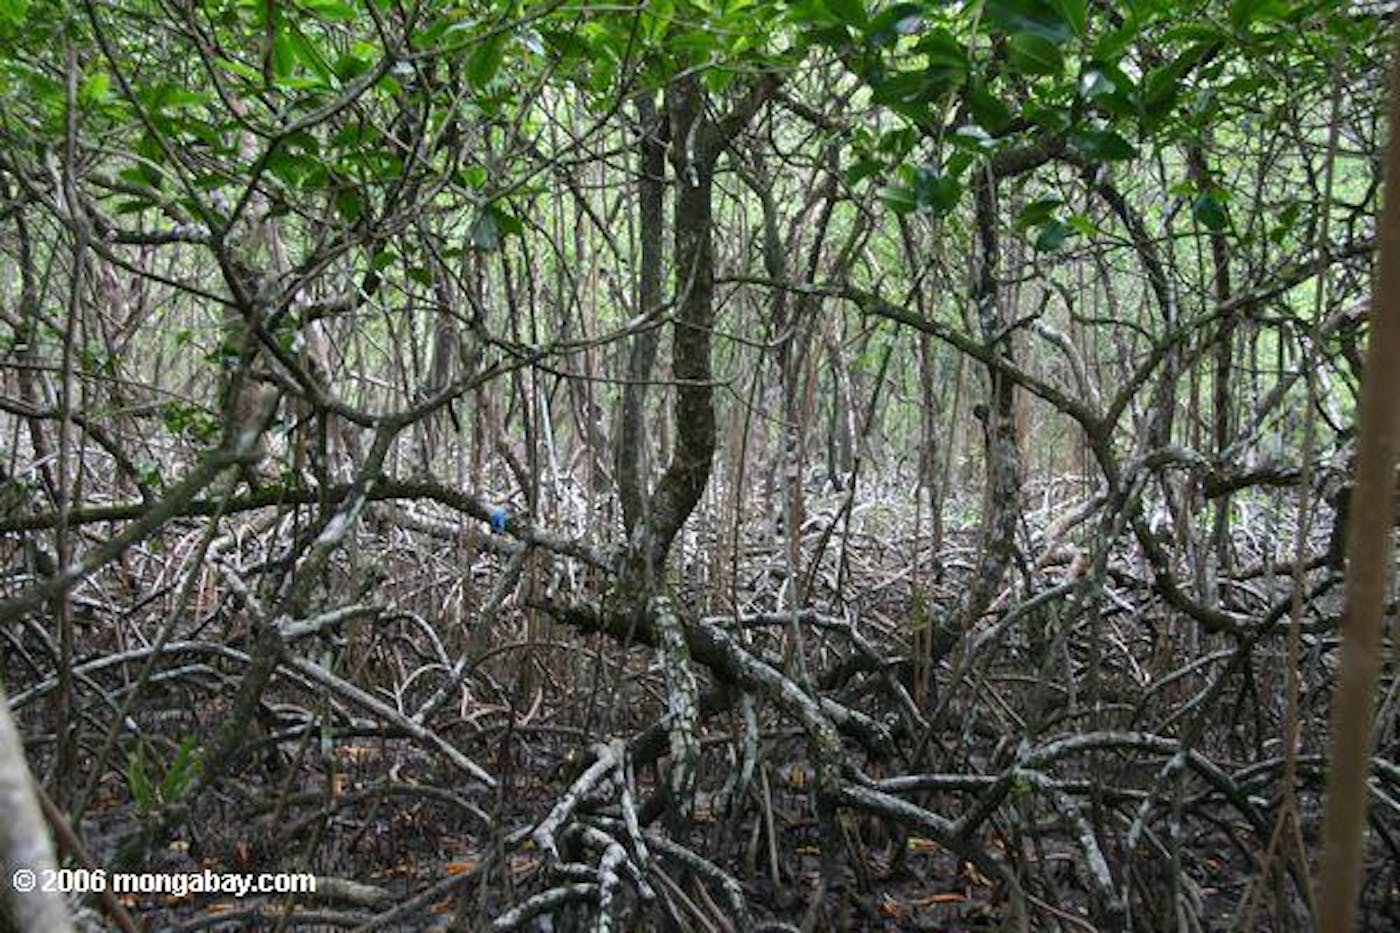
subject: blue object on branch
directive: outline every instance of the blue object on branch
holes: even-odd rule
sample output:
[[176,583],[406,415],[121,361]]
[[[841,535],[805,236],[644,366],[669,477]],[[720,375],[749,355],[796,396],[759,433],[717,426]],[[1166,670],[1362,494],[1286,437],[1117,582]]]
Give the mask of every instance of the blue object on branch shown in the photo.
[[507,514],[505,510],[499,507],[495,507],[490,511],[489,524],[493,531],[498,534],[505,531],[507,522]]

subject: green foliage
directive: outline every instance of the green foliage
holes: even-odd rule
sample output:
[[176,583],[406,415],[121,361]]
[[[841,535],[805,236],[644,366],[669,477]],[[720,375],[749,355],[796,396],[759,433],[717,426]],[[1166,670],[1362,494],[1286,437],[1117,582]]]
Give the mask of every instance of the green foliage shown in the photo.
[[880,195],[885,204],[897,213],[906,214],[918,211],[932,213],[936,215],[947,213],[955,206],[961,194],[961,185],[956,178],[940,173],[929,165],[915,166],[899,166],[897,174],[899,180],[881,188]]
[[1056,43],[1039,35],[1032,33],[1020,33],[1010,37],[1008,45],[1010,63],[1014,69],[1024,74],[1057,76],[1064,70],[1064,60]]
[[1019,212],[1014,224],[1015,229],[1024,232],[1034,227],[1038,231],[1033,244],[1037,250],[1050,252],[1059,249],[1076,230],[1059,216],[1063,203],[1058,197],[1048,197],[1039,199],[1028,204]]
[[466,76],[470,85],[479,91],[485,90],[491,84],[504,61],[507,48],[507,37],[503,34],[496,34],[479,43],[469,56],[466,67]]
[[156,489],[161,488],[165,485],[164,476],[158,463],[151,462],[140,464],[138,471],[140,482],[149,487]]
[[0,30],[7,32],[18,29],[23,23],[27,15],[30,4],[29,0],[0,0]]
[[1022,774],[1016,773],[1013,778],[1009,790],[1009,794],[1012,799],[1017,800],[1024,800],[1033,796],[1034,792],[1034,788],[1029,779]]
[[126,781],[129,793],[139,812],[148,813],[164,805],[177,802],[187,796],[197,783],[202,769],[202,753],[193,735],[182,742],[169,762],[163,765],[148,759],[147,743],[139,742],[127,756]]
[[[987,0],[984,8],[989,22],[1008,34],[1030,36],[1054,43],[1063,43],[1070,39],[1075,31],[1060,9],[1062,5],[1044,0]],[[1078,7],[1079,19],[1083,21],[1083,4]]]
[[1083,128],[1072,131],[1069,135],[1069,141],[1073,147],[1085,156],[1094,161],[1120,161],[1132,159],[1137,156],[1138,150],[1130,143],[1115,131],[1106,129]]
[[162,423],[173,436],[183,436],[202,444],[210,443],[218,437],[220,429],[218,420],[211,414],[199,406],[190,403],[178,401],[170,401],[161,406]]
[[[411,12],[375,0],[379,25],[353,0],[305,0],[282,4],[197,0],[187,13],[204,30],[149,28],[184,9],[113,3],[97,24],[61,4],[0,0],[0,130],[35,167],[63,150],[70,111],[64,49],[78,61],[74,118],[84,147],[93,144],[82,191],[96,215],[133,237],[180,233],[200,272],[195,284],[219,293],[213,243],[235,243],[249,266],[267,265],[252,233],[269,218],[286,224],[292,268],[334,268],[381,287],[375,298],[393,310],[434,290],[441,268],[404,231],[419,224],[441,238],[439,261],[470,252],[509,252],[546,225],[537,216],[570,166],[551,164],[550,132],[599,120],[598,151],[629,142],[633,126],[614,121],[639,93],[656,92],[679,73],[697,72],[710,93],[709,112],[720,116],[761,71],[782,75],[784,92],[818,111],[856,84],[842,119],[813,132],[857,201],[873,202],[875,223],[894,217],[944,220],[944,231],[961,232],[975,178],[996,160],[1040,145],[1054,150],[1059,179],[1037,171],[1016,182],[1014,231],[1043,253],[1118,234],[1114,222],[1075,201],[1079,177],[1134,178],[1159,162],[1177,173],[1186,146],[1227,154],[1267,122],[1285,120],[1290,97],[1321,94],[1333,62],[1373,43],[1381,16],[1330,0],[1238,0],[1216,5],[1159,0],[1112,5],[1075,0],[990,0],[969,4],[871,0],[712,1],[665,0],[635,9],[588,2],[562,8],[504,0],[466,5],[429,0]],[[1225,235],[1266,238],[1284,251],[1298,250],[1320,218],[1291,196],[1252,206],[1226,171],[1203,187],[1183,179],[1171,205],[1151,205],[1150,221]],[[175,404],[161,411],[169,432],[208,441],[218,429],[204,409]],[[113,376],[118,363],[98,348],[79,348],[79,366]],[[1338,176],[1355,201],[1370,196],[1361,166]],[[791,131],[778,116],[764,127],[779,136]],[[235,353],[216,352],[206,362],[224,366]]]
[[[1131,163],[1163,148],[1198,141],[1234,113],[1256,111],[1262,90],[1278,83],[1268,73],[1304,61],[1311,77],[1323,81],[1331,66],[1327,55],[1345,54],[1345,45],[1320,36],[1349,36],[1353,42],[1374,33],[1375,21],[1340,4],[1277,0],[1234,0],[1222,16],[1213,8],[1166,0],[1129,4],[1110,17],[1082,0],[991,0],[963,9],[933,4],[892,3],[866,8],[860,4],[808,2],[792,4],[792,19],[804,27],[803,43],[832,52],[869,88],[870,100],[915,129],[920,142],[882,152],[857,145],[847,178],[853,184],[878,178],[880,199],[896,214],[954,211],[965,174],[1007,148],[1033,140],[1057,139],[1090,163]],[[916,147],[944,148],[949,142],[961,151],[955,156],[919,160],[942,165],[937,193],[925,182],[922,190],[903,165]],[[1232,232],[1224,190],[1193,193],[1190,213],[1208,230]],[[1048,216],[1035,224],[1039,249],[1054,249],[1092,224]],[[985,134],[978,140],[953,121],[962,120]],[[1278,229],[1292,228],[1287,217]]]
[[1200,193],[1194,200],[1192,206],[1193,215],[1203,226],[1212,231],[1223,231],[1229,226],[1229,218],[1223,203],[1224,193],[1218,190]]
[[520,235],[523,231],[523,225],[520,220],[507,212],[498,205],[493,203],[485,206],[480,210],[472,227],[469,239],[472,245],[480,249],[491,251],[499,249],[505,237],[513,235]]

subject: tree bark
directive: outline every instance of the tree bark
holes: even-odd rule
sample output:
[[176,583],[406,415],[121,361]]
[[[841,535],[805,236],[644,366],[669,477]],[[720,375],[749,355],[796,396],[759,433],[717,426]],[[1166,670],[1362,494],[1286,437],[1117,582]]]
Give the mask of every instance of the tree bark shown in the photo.
[[[993,600],[1012,560],[1016,526],[1020,512],[1021,458],[1015,420],[1015,383],[1000,365],[988,365],[990,405],[984,409],[986,484],[978,567],[961,612],[962,626],[971,626]],[[989,172],[978,183],[975,190],[976,220],[980,255],[972,295],[984,342],[1000,362],[1015,365],[1011,334],[1006,332],[1006,318],[996,276],[1000,260],[996,205],[995,177]]]
[[1353,503],[1365,505],[1350,510],[1343,636],[1338,682],[1331,713],[1330,771],[1326,796],[1319,927],[1326,933],[1342,933],[1356,927],[1364,850],[1369,768],[1378,673],[1383,659],[1382,616],[1394,564],[1394,472],[1400,448],[1400,363],[1400,200],[1394,187],[1400,176],[1400,147],[1394,135],[1400,124],[1400,68],[1392,68],[1390,121],[1391,137],[1385,170],[1387,186],[1379,226],[1380,254],[1378,280],[1371,306],[1371,329],[1358,416],[1358,442]]
[[[642,124],[637,189],[640,250],[635,312],[637,316],[654,314],[662,304],[666,126],[650,96],[643,94],[637,101],[638,116]],[[647,485],[645,470],[646,459],[645,408],[648,381],[652,375],[659,342],[659,328],[648,328],[634,336],[631,343],[616,455],[618,492],[626,531],[630,535],[642,517]]]
[[[46,889],[43,874],[57,869],[57,862],[41,811],[33,793],[31,775],[25,759],[22,739],[9,712],[9,700],[0,691],[0,811],[6,815],[0,822],[0,862],[7,871],[3,918],[9,920],[17,930],[39,930],[61,933],[74,930],[63,896]],[[19,890],[21,870],[29,871],[36,886],[27,891]]]

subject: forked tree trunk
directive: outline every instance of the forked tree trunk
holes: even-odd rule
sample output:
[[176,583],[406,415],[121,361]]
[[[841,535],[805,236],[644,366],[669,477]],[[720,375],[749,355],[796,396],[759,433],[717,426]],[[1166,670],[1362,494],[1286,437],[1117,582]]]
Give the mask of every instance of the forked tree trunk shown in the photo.
[[[737,132],[745,126],[772,91],[774,79],[766,77],[756,82],[722,119],[709,116],[710,101],[698,76],[690,73],[673,81],[665,91],[666,122],[672,139],[669,151],[675,189],[673,261],[676,291],[671,360],[674,395],[673,415],[675,438],[667,466],[650,495],[645,494],[645,478],[637,463],[620,462],[625,511],[629,511],[629,557],[623,571],[623,588],[646,599],[659,583],[671,544],[700,499],[708,482],[717,442],[711,357],[715,281],[712,208],[713,175],[718,158]],[[631,451],[620,452],[620,461],[633,456],[641,438],[643,417],[640,398],[624,399],[624,424],[630,419],[634,428],[620,433],[634,440]],[[645,245],[661,225],[654,188],[643,189],[642,239]],[[648,272],[648,279],[639,286],[639,302],[645,311],[648,298],[659,304],[660,282]],[[658,141],[643,143],[643,173],[649,177],[657,168]],[[632,380],[645,379],[650,361],[644,348],[632,358]],[[655,258],[659,240],[653,239],[643,260],[644,271],[660,268]]]

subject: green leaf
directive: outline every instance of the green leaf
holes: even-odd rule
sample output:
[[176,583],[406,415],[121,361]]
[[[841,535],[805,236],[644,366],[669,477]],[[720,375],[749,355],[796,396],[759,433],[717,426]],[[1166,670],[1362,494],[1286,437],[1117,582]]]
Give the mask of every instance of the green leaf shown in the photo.
[[160,792],[162,802],[174,802],[184,798],[192,786],[201,769],[201,760],[194,737],[188,737],[181,744],[161,783]]
[[925,71],[934,80],[949,82],[959,82],[968,68],[967,49],[949,30],[940,28],[931,31],[920,39],[914,49],[926,57]]
[[892,210],[898,214],[904,215],[912,213],[918,209],[918,203],[917,198],[912,188],[901,184],[889,184],[881,188],[878,193],[882,201]]
[[476,215],[476,222],[472,224],[472,233],[470,237],[473,247],[489,252],[501,248],[501,227],[496,222],[496,216],[487,209]]
[[14,28],[20,27],[27,15],[31,0],[0,0],[0,24]]
[[330,85],[332,76],[331,69],[324,58],[304,33],[296,27],[292,27],[287,34],[296,58],[325,85]]
[[207,94],[182,87],[172,82],[167,81],[157,85],[144,87],[138,91],[138,95],[155,114],[164,115],[186,108],[198,106],[207,103],[209,99]]
[[494,204],[482,208],[473,224],[469,238],[472,245],[487,252],[499,249],[505,237],[512,235],[520,235],[523,231],[523,225],[520,220]]
[[952,145],[960,149],[976,152],[980,152],[996,148],[997,144],[986,130],[980,126],[973,123],[968,123],[955,128],[949,138]]
[[1138,107],[1145,121],[1149,126],[1158,124],[1175,105],[1180,91],[1182,80],[1212,47],[1212,43],[1203,41],[1196,43],[1167,64],[1149,71],[1141,82],[1138,93]]
[[981,126],[994,136],[999,135],[1009,127],[1012,121],[1012,115],[1008,106],[998,98],[991,94],[981,82],[968,84],[965,99],[971,114]]
[[1134,158],[1138,153],[1136,147],[1112,130],[1081,129],[1069,135],[1069,142],[1085,156],[1091,159],[1101,161],[1119,161]]
[[846,170],[846,183],[851,186],[855,186],[865,179],[877,174],[883,166],[880,161],[869,157],[859,159]]
[[718,95],[723,94],[733,82],[736,76],[735,72],[731,69],[725,68],[713,68],[702,72],[701,79],[711,93]]
[[1059,249],[1064,243],[1072,232],[1069,226],[1058,220],[1052,218],[1041,225],[1040,229],[1034,244],[1035,250],[1049,252]]
[[1079,90],[1080,97],[1087,101],[1091,101],[1097,98],[1112,95],[1117,89],[1116,83],[1099,68],[1092,67],[1085,70],[1080,77]]
[[1044,37],[1031,33],[1021,33],[1012,37],[1008,44],[1010,62],[1013,68],[1020,72],[1027,74],[1058,75],[1063,69],[1063,58],[1057,45]]
[[271,59],[273,76],[280,82],[290,77],[293,72],[297,56],[292,40],[286,31],[282,29],[277,29],[274,39]]
[[342,81],[348,81],[369,70],[372,66],[372,62],[369,57],[351,52],[347,52],[338,56],[332,66],[335,73]]
[[961,184],[954,177],[940,174],[932,166],[922,165],[912,172],[912,187],[917,208],[923,211],[929,211],[939,215],[946,214],[956,206],[961,194]]
[[1072,28],[1056,5],[1046,0],[987,0],[984,9],[989,19],[1008,33],[1028,33],[1052,42],[1062,43],[1069,40],[1073,34]]
[[590,89],[600,95],[610,92],[616,79],[618,71],[618,62],[610,57],[605,57],[594,60],[589,80]]
[[1297,224],[1301,211],[1301,203],[1294,199],[1279,213],[1278,222],[1268,233],[1269,239],[1276,244],[1282,244]]
[[594,52],[591,44],[576,31],[565,29],[541,29],[540,36],[545,44],[561,59],[587,59],[593,57]]
[[674,18],[675,10],[673,0],[655,0],[643,5],[641,14],[646,40],[655,43],[663,42]]
[[381,131],[375,126],[366,123],[356,122],[344,126],[333,135],[329,141],[331,146],[339,148],[364,148],[374,145],[382,136]]
[[226,58],[216,58],[215,62],[233,74],[244,79],[249,82],[261,84],[262,75],[255,69],[237,60]]
[[489,209],[493,212],[500,230],[506,235],[519,236],[524,233],[524,225],[520,219],[498,207],[494,205]]
[[923,20],[923,8],[920,4],[908,2],[897,2],[884,9],[871,20],[866,31],[866,42],[873,48],[884,48],[894,45],[901,36],[909,35],[917,31]]
[[341,22],[347,22],[354,21],[358,15],[354,6],[341,0],[301,0],[300,5],[315,14],[316,18],[324,21]]
[[141,482],[150,487],[155,488],[163,488],[165,484],[164,479],[157,464],[148,462],[142,464],[138,471]]
[[1055,210],[1062,206],[1064,202],[1058,197],[1047,197],[1039,199],[1028,204],[1019,212],[1013,227],[1018,230],[1024,230],[1030,227],[1040,225],[1053,218]]
[[1236,33],[1246,33],[1254,23],[1278,18],[1287,12],[1286,7],[1277,0],[1231,0],[1228,18],[1230,25]]
[[809,31],[812,26],[831,26],[835,21],[832,14],[826,3],[821,0],[792,0],[788,5],[788,19],[793,23],[803,27],[804,32]]
[[915,127],[904,127],[890,130],[882,134],[876,144],[878,151],[896,157],[901,158],[908,154],[920,140],[920,133]]
[[467,63],[466,76],[471,86],[478,90],[484,90],[493,80],[504,60],[506,45],[506,35],[498,34],[479,44],[473,51]]
[[1078,37],[1084,37],[1087,31],[1087,0],[1056,0],[1055,6],[1069,26]]
[[1194,201],[1192,207],[1193,216],[1204,226],[1211,231],[1221,231],[1226,229],[1229,224],[1228,214],[1222,202],[1211,192],[1204,192],[1197,196]]
[[136,166],[147,184],[154,188],[160,188],[164,175],[158,166],[165,161],[165,153],[156,139],[148,134],[143,134],[138,140],[136,146],[136,153],[143,158]]
[[146,770],[142,745],[138,744],[128,757],[126,773],[127,784],[133,801],[139,811],[150,811],[156,802],[153,784]]
[[868,17],[862,0],[827,0],[826,6],[837,18],[840,22],[857,29],[864,29],[868,21]]
[[1086,237],[1092,237],[1098,234],[1098,229],[1090,217],[1082,213],[1078,213],[1071,215],[1068,219],[1068,225],[1073,231]]
[[1140,33],[1139,28],[1132,24],[1128,24],[1103,34],[1095,40],[1092,51],[1093,57],[1107,61],[1117,60],[1121,55],[1138,37]]
[[360,219],[364,212],[365,203],[362,194],[354,188],[343,188],[335,193],[335,206],[343,218],[352,223]]
[[954,150],[947,158],[943,166],[945,174],[951,178],[960,179],[972,165],[975,160],[974,154],[966,149],[961,147]]
[[94,72],[83,79],[78,91],[78,99],[80,103],[89,106],[103,102],[108,97],[110,86],[110,77],[104,72]]
[[871,99],[873,103],[892,104],[922,104],[940,100],[952,90],[960,79],[961,73],[937,68],[892,72],[880,79],[871,81]]
[[1165,48],[1179,44],[1203,42],[1208,43],[1215,43],[1228,39],[1229,35],[1210,21],[1194,21],[1188,20],[1168,29],[1159,38]]

